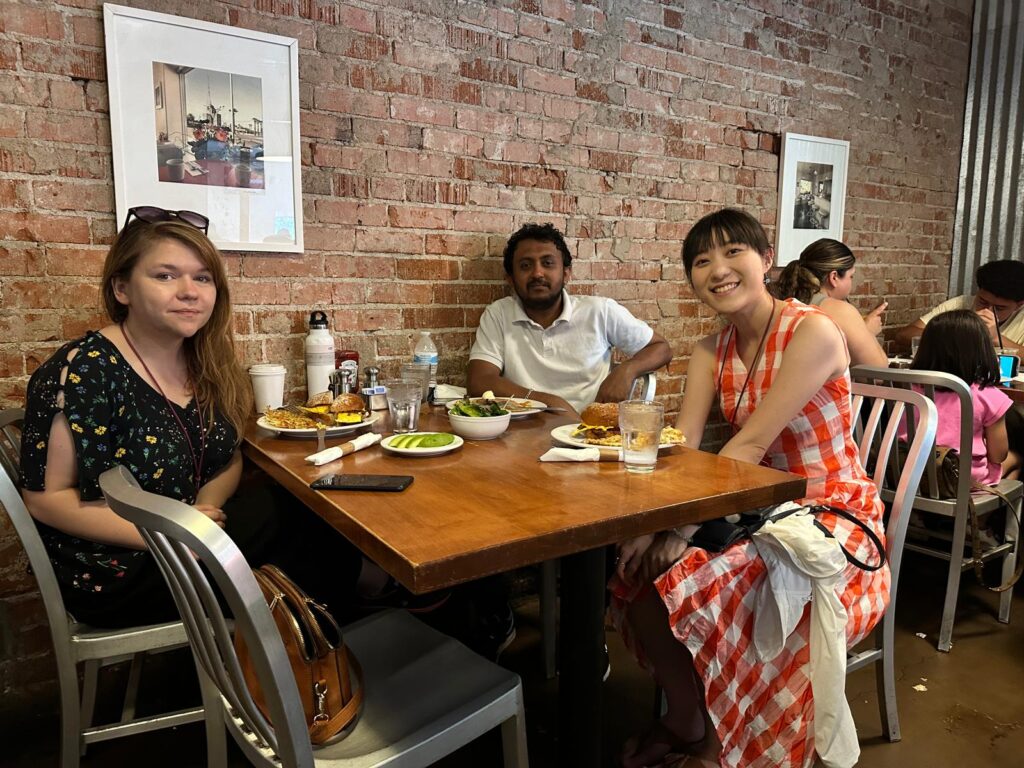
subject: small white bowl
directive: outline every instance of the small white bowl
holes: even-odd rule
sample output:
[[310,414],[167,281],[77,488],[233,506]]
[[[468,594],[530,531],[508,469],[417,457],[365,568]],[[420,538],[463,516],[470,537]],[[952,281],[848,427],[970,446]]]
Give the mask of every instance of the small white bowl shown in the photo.
[[472,417],[459,415],[449,412],[448,416],[453,432],[466,439],[485,440],[496,438],[506,431],[510,423],[511,413],[497,416],[479,417]]

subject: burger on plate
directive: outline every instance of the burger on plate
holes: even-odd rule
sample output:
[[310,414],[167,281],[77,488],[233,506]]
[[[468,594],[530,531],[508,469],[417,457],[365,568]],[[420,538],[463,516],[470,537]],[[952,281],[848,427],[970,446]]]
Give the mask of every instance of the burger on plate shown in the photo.
[[342,393],[333,399],[329,407],[329,411],[336,414],[347,413],[355,413],[362,414],[366,405],[362,397],[354,393]]
[[315,395],[307,401],[305,408],[309,411],[325,414],[329,413],[334,415],[336,424],[355,424],[362,421],[365,408],[364,399],[355,393],[343,393],[334,398],[330,392],[322,392]]
[[621,445],[621,435],[618,424],[618,403],[592,403],[584,408],[581,414],[581,422],[572,434],[590,444],[617,446]]
[[[618,447],[622,446],[622,438],[618,423],[618,403],[593,403],[585,407],[581,415],[581,422],[572,433],[573,437],[579,438],[588,444],[604,446]],[[674,427],[665,426],[661,431],[660,442],[663,446],[671,444],[684,444],[685,440],[681,432]]]

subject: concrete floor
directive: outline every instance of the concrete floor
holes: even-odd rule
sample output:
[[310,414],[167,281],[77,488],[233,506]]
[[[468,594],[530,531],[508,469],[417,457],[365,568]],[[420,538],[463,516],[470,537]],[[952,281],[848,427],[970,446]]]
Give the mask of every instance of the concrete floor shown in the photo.
[[[877,709],[873,669],[864,669],[849,678],[848,691],[863,749],[860,765],[875,768],[925,768],[1011,766],[1024,764],[1024,697],[1020,693],[1024,680],[1024,586],[1014,599],[1014,625],[1001,625],[994,619],[997,596],[977,586],[971,573],[964,575],[952,653],[939,653],[934,644],[940,614],[945,575],[942,562],[908,554],[899,591],[897,649],[899,713],[904,740],[891,745],[883,738]],[[558,765],[554,738],[557,684],[542,678],[535,600],[518,603],[519,636],[502,661],[522,674],[526,688],[529,748],[532,768],[549,768]],[[605,689],[605,727],[602,734],[608,756],[616,755],[624,739],[645,727],[653,708],[653,685],[625,652],[616,634],[608,633],[613,670]],[[150,768],[206,765],[202,726],[197,725],[92,746],[82,765],[87,768],[145,765]],[[0,723],[0,738],[5,746],[0,764],[14,768],[33,768],[56,765],[56,700],[41,701],[20,720]],[[493,732],[438,764],[438,768],[496,768],[501,765],[500,742]],[[191,671],[191,659],[185,655],[152,664],[150,672],[158,690],[177,692],[178,699],[191,694],[180,690],[183,669]],[[230,766],[248,765],[233,745]],[[926,691],[914,691],[915,684],[926,686]]]

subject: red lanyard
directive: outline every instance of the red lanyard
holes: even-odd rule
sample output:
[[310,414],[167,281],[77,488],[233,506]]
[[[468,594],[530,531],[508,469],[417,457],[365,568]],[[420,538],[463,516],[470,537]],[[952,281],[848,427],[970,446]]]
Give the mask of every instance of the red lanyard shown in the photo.
[[159,392],[163,397],[171,414],[174,418],[188,446],[194,470],[194,486],[197,494],[201,484],[202,467],[205,455],[206,433],[198,401],[196,407],[200,438],[200,451],[198,459],[193,445],[184,423],[171,402],[164,392],[159,382],[148,367],[146,363],[128,335],[125,325],[121,323],[120,328],[123,335],[129,346],[140,362]]

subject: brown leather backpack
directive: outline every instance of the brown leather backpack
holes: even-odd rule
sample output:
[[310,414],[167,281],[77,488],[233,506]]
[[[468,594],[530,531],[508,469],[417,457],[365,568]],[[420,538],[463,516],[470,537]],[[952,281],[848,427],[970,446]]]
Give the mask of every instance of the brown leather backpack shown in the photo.
[[[296,681],[312,744],[321,745],[335,739],[356,720],[363,698],[361,671],[357,661],[344,644],[341,632],[336,622],[323,605],[316,603],[276,566],[265,565],[252,571],[267,602],[282,639]],[[270,721],[264,696],[241,633],[235,633],[235,647],[246,683],[260,712]]]

